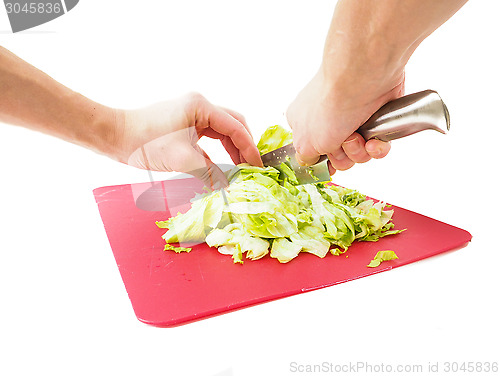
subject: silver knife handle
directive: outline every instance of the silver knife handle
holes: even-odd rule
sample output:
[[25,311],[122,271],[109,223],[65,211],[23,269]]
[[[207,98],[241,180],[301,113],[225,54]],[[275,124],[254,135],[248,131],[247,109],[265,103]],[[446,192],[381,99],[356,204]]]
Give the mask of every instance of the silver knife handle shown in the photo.
[[357,132],[361,134],[366,141],[374,138],[384,141],[388,141],[414,134],[423,130],[432,129],[444,134],[450,129],[450,119],[448,110],[438,93],[432,90],[427,90],[420,92],[408,95],[387,103],[371,116],[369,120],[359,128]]

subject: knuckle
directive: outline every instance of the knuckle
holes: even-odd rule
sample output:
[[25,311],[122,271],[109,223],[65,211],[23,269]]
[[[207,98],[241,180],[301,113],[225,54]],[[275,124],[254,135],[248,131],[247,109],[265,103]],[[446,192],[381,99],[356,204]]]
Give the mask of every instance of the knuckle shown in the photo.
[[235,117],[245,128],[246,122],[246,118],[242,114],[236,113],[235,112],[236,117],[234,116],[232,117]]
[[194,92],[189,92],[183,96],[184,103],[187,108],[190,109],[197,108],[201,105],[207,102],[207,101],[204,96],[197,92],[192,91]]
[[205,99],[202,94],[199,93],[195,91],[192,91],[185,94],[185,98],[190,102],[194,102],[198,101],[205,100]]
[[235,111],[231,111],[230,113],[228,112],[233,118],[237,119],[240,123],[245,124],[246,122],[245,116],[240,113]]

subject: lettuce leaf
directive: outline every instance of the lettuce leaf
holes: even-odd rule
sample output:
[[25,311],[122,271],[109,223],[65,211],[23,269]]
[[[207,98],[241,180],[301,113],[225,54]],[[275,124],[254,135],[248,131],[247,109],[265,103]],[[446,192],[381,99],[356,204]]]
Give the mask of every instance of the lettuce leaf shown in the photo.
[[290,261],[298,255],[301,250],[301,246],[292,242],[285,238],[276,238],[273,242],[271,249],[271,257],[277,258],[280,263],[285,263]]
[[241,254],[246,253],[246,257],[255,260],[264,257],[269,251],[269,242],[260,238],[252,236],[246,233],[241,225],[236,223],[227,226],[223,229],[215,229],[206,236],[206,243],[212,247],[218,247],[220,253],[232,255],[236,262],[242,262]]
[[192,248],[186,247],[180,247],[182,246],[176,247],[170,244],[166,244],[164,248],[164,251],[171,250],[177,253],[184,252],[189,252],[193,249]]
[[219,225],[223,220],[223,211],[224,203],[222,197],[221,192],[217,191],[198,200],[193,202],[191,207],[185,215],[180,213],[176,216],[171,218],[167,221],[161,221],[156,224],[161,228],[167,227],[168,231],[162,236],[166,243],[174,243],[189,242],[204,241],[206,236],[211,230]]
[[386,251],[381,251],[377,252],[377,253],[373,260],[371,260],[367,267],[373,267],[371,268],[377,267],[384,261],[388,261],[396,259],[398,259],[398,257],[394,251],[388,250],[384,250]]
[[266,129],[258,143],[257,147],[261,155],[270,152],[288,144],[292,143],[293,140],[291,131],[286,130],[279,125],[275,125]]

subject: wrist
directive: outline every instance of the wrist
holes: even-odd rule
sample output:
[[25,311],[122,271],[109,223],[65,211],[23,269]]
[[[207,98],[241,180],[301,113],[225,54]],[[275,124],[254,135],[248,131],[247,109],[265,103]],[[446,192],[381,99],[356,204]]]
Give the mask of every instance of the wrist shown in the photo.
[[92,101],[77,93],[70,93],[66,115],[70,118],[62,119],[64,123],[74,125],[67,128],[67,136],[68,140],[101,154],[106,155],[116,160],[121,160],[121,153],[123,138],[123,111],[108,107]]
[[325,52],[321,66],[318,74],[324,83],[326,92],[339,97],[333,99],[339,99],[347,97],[357,98],[361,101],[372,100],[374,95],[386,93],[400,84],[404,79],[404,71],[407,60],[405,49],[395,45],[388,45],[377,35],[358,44],[353,44],[344,47],[340,42],[341,47]]
[[367,10],[365,5],[355,2],[340,2],[334,15],[325,46],[322,63],[318,74],[327,86],[326,90],[341,97],[356,97],[371,96],[378,93],[385,93],[400,84],[404,77],[404,68],[419,41],[412,35],[406,35],[394,29],[393,18],[385,14],[378,15],[379,8],[375,4]]
[[93,147],[96,152],[103,154],[119,162],[126,163],[127,158],[128,156],[124,146],[125,142],[125,111],[123,110],[102,106],[96,107],[96,114],[93,126],[96,132],[93,142]]

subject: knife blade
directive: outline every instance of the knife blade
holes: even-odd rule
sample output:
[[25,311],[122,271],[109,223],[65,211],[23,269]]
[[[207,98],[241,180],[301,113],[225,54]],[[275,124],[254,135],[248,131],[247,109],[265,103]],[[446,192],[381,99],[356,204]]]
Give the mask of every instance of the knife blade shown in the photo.
[[260,156],[264,166],[273,167],[286,174],[286,168],[283,164],[292,169],[295,174],[299,185],[304,184],[315,183],[327,181],[330,181],[331,177],[328,168],[328,159],[325,155],[321,156],[319,161],[315,164],[310,166],[303,166],[299,164],[296,158],[296,150],[292,143]]

